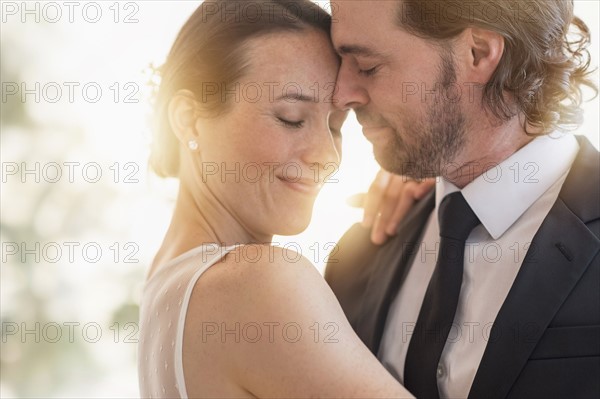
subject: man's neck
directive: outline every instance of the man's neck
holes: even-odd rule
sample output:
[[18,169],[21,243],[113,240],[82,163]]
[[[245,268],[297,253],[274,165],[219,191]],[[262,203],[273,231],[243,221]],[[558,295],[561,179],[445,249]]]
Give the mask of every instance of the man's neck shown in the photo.
[[465,149],[453,162],[454,167],[449,167],[442,171],[445,179],[461,189],[489,170],[494,168],[517,151],[536,138],[527,134],[517,116],[509,121],[498,126],[487,122],[485,126],[474,127],[470,129]]

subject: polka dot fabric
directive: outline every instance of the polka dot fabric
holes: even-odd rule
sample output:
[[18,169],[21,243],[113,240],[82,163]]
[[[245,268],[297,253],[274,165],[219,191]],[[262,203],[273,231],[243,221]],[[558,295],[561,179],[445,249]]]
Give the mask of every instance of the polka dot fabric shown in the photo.
[[140,311],[140,334],[138,348],[138,366],[140,393],[142,398],[187,398],[182,361],[182,348],[186,314],[192,290],[199,277],[211,266],[216,263],[235,247],[221,247],[215,244],[207,244],[184,253],[158,269],[145,284]]

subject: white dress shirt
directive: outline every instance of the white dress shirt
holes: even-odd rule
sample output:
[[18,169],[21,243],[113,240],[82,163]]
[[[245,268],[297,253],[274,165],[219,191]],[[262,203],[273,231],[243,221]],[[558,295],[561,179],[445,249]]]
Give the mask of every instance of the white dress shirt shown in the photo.
[[[556,200],[579,148],[577,141],[572,135],[554,135],[536,138],[497,166],[473,181],[460,191],[482,223],[471,232],[465,246],[465,259],[462,285],[453,325],[443,350],[437,372],[438,389],[442,398],[467,398],[484,352],[492,325],[511,287],[534,236]],[[390,307],[378,355],[385,367],[402,382],[406,355],[412,333],[435,265],[439,243],[438,205],[445,196],[459,189],[441,177],[436,186],[436,206],[427,223],[420,248],[401,288]]]

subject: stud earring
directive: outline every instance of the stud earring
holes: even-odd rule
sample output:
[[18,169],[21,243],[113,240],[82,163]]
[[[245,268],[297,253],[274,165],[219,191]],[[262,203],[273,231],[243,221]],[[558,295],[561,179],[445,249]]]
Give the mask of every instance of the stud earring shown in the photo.
[[199,146],[196,140],[191,140],[188,142],[188,146],[190,150],[195,151],[197,150]]

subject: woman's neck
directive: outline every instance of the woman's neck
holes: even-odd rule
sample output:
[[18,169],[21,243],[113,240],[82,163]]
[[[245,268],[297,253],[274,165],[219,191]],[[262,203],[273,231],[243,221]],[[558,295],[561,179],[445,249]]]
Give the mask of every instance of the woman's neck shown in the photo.
[[240,223],[232,213],[224,207],[222,203],[215,198],[205,186],[197,187],[193,194],[182,181],[171,222],[160,249],[154,260],[152,269],[192,249],[204,244],[215,243],[221,246],[230,246],[239,244],[260,243],[271,243],[273,235],[258,236],[252,233]]

